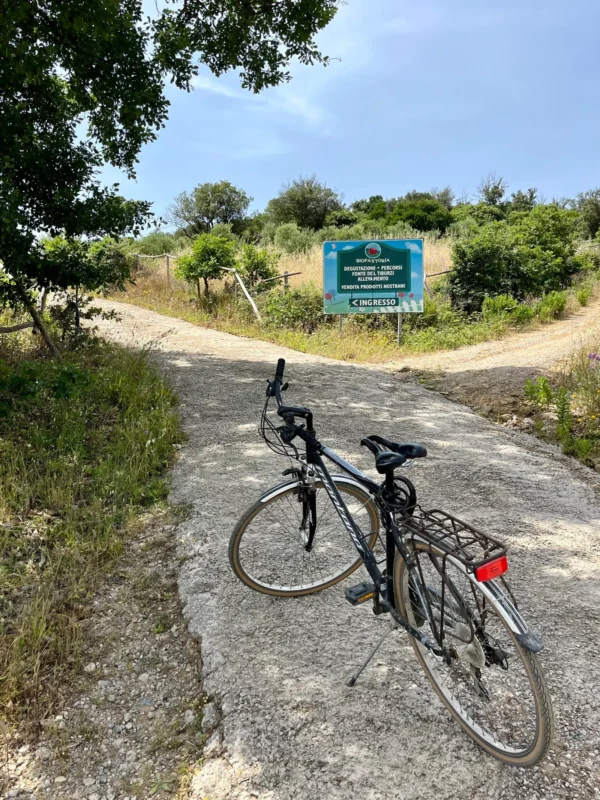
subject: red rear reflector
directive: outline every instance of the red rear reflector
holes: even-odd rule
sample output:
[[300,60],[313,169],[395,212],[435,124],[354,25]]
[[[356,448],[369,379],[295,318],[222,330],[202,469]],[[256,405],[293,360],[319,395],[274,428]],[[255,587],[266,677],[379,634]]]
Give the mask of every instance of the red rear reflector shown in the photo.
[[508,563],[507,556],[504,555],[480,566],[475,569],[475,576],[478,581],[482,582],[490,580],[499,576],[506,572],[508,569]]

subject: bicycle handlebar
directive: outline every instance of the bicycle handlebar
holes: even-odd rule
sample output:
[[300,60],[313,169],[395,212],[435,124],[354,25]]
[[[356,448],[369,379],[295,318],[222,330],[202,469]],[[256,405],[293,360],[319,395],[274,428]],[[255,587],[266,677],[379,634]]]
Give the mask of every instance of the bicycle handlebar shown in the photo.
[[283,378],[285,366],[285,359],[280,358],[277,363],[276,371],[275,376],[275,381],[283,382]]
[[281,418],[287,415],[299,416],[306,420],[306,428],[308,432],[313,433],[313,416],[311,411],[307,408],[303,407],[287,406],[283,404],[281,395],[284,371],[285,369],[285,359],[280,358],[277,363],[274,381],[269,383],[268,393],[275,398],[278,406],[277,413]]

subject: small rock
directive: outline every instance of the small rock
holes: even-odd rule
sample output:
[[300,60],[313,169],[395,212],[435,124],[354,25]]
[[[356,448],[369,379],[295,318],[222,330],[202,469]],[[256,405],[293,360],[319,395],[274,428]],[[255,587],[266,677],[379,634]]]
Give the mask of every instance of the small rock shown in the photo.
[[218,717],[216,708],[214,703],[209,703],[203,708],[202,728],[202,732],[206,733],[215,728],[218,723]]
[[41,746],[36,751],[36,757],[41,761],[45,761],[50,759],[52,754],[51,755],[51,750],[47,747]]
[[143,673],[139,675],[138,680],[139,681],[143,683],[147,683],[149,680],[149,674],[147,673]]
[[184,723],[185,727],[191,727],[195,724],[197,717],[196,712],[191,709],[185,710],[184,719]]
[[96,668],[96,664],[94,662],[90,662],[84,667],[84,671],[87,673],[91,673],[95,672]]
[[95,784],[95,779],[91,777],[88,777],[83,780],[84,786],[89,787]]
[[215,758],[221,751],[221,747],[220,740],[218,732],[215,731],[210,737],[206,744],[204,748],[203,755],[205,759]]
[[67,780],[68,779],[64,776],[57,776],[55,779],[55,783],[60,784],[65,783]]

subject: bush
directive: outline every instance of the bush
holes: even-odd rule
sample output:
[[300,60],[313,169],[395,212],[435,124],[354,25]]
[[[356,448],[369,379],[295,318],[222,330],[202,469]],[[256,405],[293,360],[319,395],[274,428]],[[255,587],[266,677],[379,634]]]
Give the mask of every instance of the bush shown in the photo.
[[161,255],[167,253],[172,253],[178,248],[179,243],[174,234],[161,231],[154,231],[137,240],[132,240],[130,247],[133,252],[146,255]]
[[266,297],[262,310],[263,316],[267,327],[276,328],[289,328],[298,329],[311,334],[323,320],[323,300],[321,291],[312,284],[307,284],[299,288],[286,291],[279,289],[271,291]]
[[578,272],[591,272],[600,270],[600,248],[597,250],[589,248],[577,253],[573,259],[574,267]]
[[581,306],[586,306],[592,293],[591,289],[587,286],[582,286],[575,291],[577,300]]
[[539,318],[541,322],[549,322],[561,316],[566,307],[567,301],[567,297],[566,292],[561,292],[553,291],[544,296],[535,308],[535,313]]
[[532,306],[523,303],[515,306],[509,313],[509,317],[510,321],[517,325],[524,325],[531,321],[535,316],[535,312]]
[[565,287],[576,268],[574,257],[574,240],[575,226],[574,213],[554,206],[537,205],[531,212],[516,212],[511,215],[511,224],[499,222],[486,225],[454,244],[453,251],[454,269],[450,277],[453,301],[470,312],[480,310],[486,296],[509,294],[518,300],[530,295],[539,296],[546,292],[555,292]]
[[484,318],[499,316],[512,313],[517,308],[518,304],[516,300],[510,295],[506,294],[502,294],[494,297],[486,297],[483,302],[482,307],[482,313]]
[[458,306],[469,312],[479,311],[486,297],[492,297],[498,295],[512,295],[515,276],[523,269],[515,249],[511,232],[505,223],[496,222],[483,227],[470,237],[456,242],[453,246],[453,269],[449,277],[449,283],[452,300]]
[[312,247],[315,240],[311,231],[299,228],[296,223],[291,222],[280,225],[276,228],[274,236],[274,243],[277,248],[285,253],[292,254],[306,253]]
[[198,236],[193,245],[191,253],[178,259],[175,274],[177,278],[196,283],[198,296],[200,301],[200,279],[204,280],[205,296],[209,297],[209,279],[219,279],[223,274],[223,268],[233,268],[235,264],[235,246],[233,242],[225,238],[209,233]]
[[213,236],[217,236],[224,239],[237,244],[239,241],[239,237],[233,232],[231,223],[216,223],[212,228],[210,232]]
[[260,250],[253,245],[249,244],[242,248],[240,260],[238,262],[238,269],[240,273],[250,286],[255,286],[259,281],[274,277],[278,274],[277,267],[280,256],[276,253],[270,253],[265,249]]

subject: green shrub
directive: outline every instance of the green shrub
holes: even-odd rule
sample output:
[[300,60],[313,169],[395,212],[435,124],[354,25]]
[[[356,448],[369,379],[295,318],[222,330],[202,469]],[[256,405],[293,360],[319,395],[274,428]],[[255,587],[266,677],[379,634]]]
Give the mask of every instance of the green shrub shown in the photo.
[[178,242],[174,234],[161,231],[154,231],[139,239],[131,241],[130,248],[134,253],[149,255],[161,255],[167,253],[174,253],[178,246]]
[[574,454],[579,460],[584,461],[588,458],[595,444],[590,439],[582,437],[583,438],[572,438],[571,444]]
[[507,294],[503,294],[493,297],[487,297],[483,300],[482,309],[483,318],[488,318],[508,314],[514,311],[518,305],[517,301],[511,296]]
[[277,248],[285,253],[292,254],[306,253],[313,245],[315,241],[313,233],[306,229],[299,228],[297,224],[293,222],[289,222],[278,226],[275,230],[274,237],[274,243]]
[[586,249],[576,254],[573,260],[575,269],[580,272],[591,272],[600,270],[600,247],[597,249]]
[[577,300],[581,306],[586,306],[592,293],[590,287],[586,286],[582,286],[575,290],[575,293]]
[[200,278],[204,283],[205,296],[209,297],[209,280],[222,277],[224,268],[233,268],[235,264],[235,245],[232,241],[214,234],[206,234],[199,235],[194,242],[191,253],[178,259],[175,271],[176,277],[191,282],[195,282],[197,287],[198,300],[200,300]]
[[266,296],[262,310],[263,316],[267,327],[299,329],[307,333],[313,332],[323,320],[323,300],[321,291],[311,284],[307,284],[300,287],[286,291],[279,289],[273,290]]
[[511,215],[511,227],[521,263],[522,270],[514,296],[522,297],[528,294],[538,295],[544,292],[556,291],[566,286],[571,276],[576,270],[574,260],[575,248],[576,212],[561,209],[554,205],[538,205],[530,212],[516,212]]
[[524,325],[530,322],[534,318],[535,314],[534,308],[526,304],[522,303],[515,306],[508,314],[510,321],[516,325]]
[[270,253],[265,249],[260,250],[251,243],[242,247],[241,255],[238,264],[238,269],[240,273],[250,286],[254,286],[260,281],[275,277],[278,273],[277,266],[280,256],[276,253]]
[[485,298],[500,295],[512,295],[516,276],[521,272],[522,266],[515,250],[512,233],[505,223],[495,222],[482,227],[473,236],[456,241],[453,247],[453,269],[449,277],[449,284],[453,303],[469,312],[480,311]]
[[553,401],[554,397],[554,391],[550,383],[546,377],[541,376],[534,380],[527,379],[525,383],[524,391],[527,398],[536,405],[542,408],[548,408]]
[[549,322],[561,316],[566,307],[567,301],[567,296],[566,292],[552,291],[545,295],[535,307],[535,313],[539,318],[541,322]]
[[217,236],[224,239],[237,244],[239,241],[239,237],[233,232],[231,223],[216,223],[212,228],[210,232],[213,236]]
[[529,295],[539,296],[544,293],[557,291],[565,287],[576,270],[574,237],[575,225],[574,212],[564,210],[552,205],[538,205],[530,212],[515,212],[511,214],[510,225],[505,222],[497,222],[485,225],[454,244],[453,251],[454,268],[450,278],[453,301],[469,312],[480,310],[486,296],[509,294],[519,301]]

